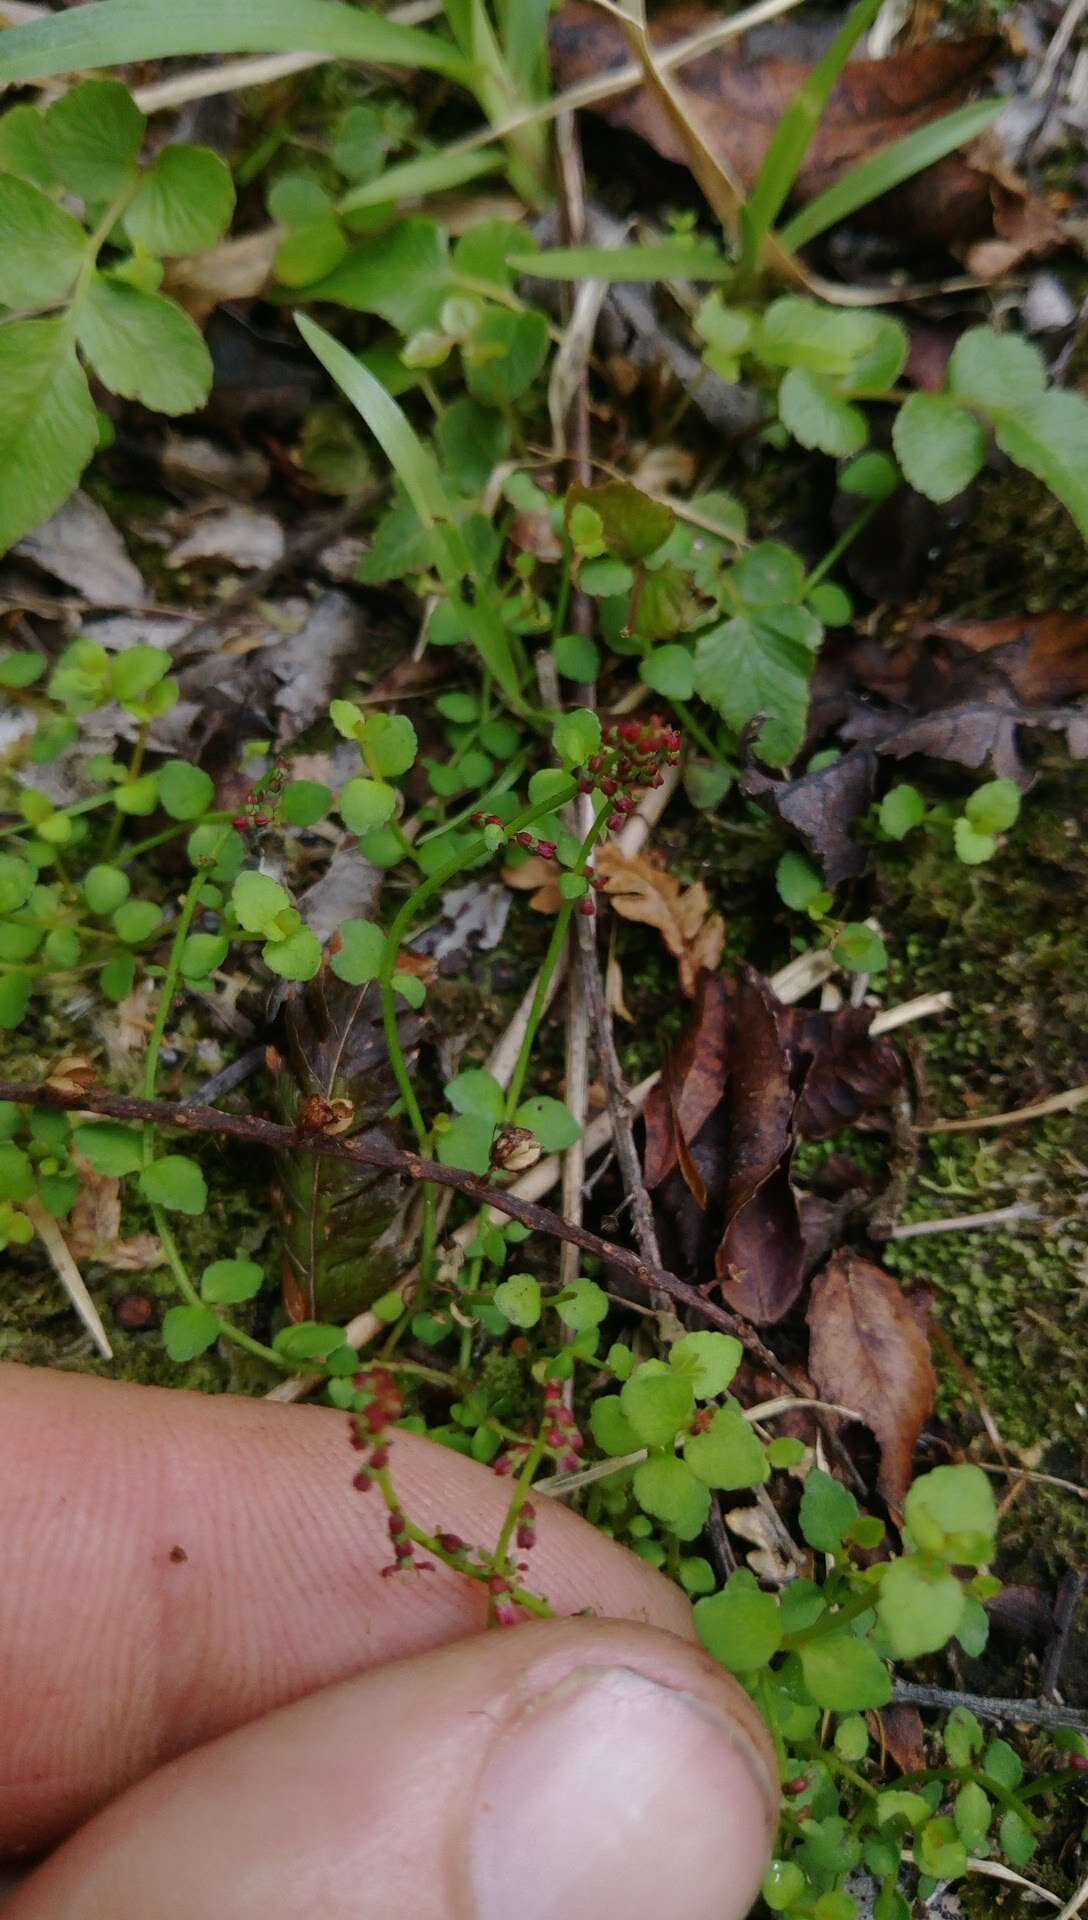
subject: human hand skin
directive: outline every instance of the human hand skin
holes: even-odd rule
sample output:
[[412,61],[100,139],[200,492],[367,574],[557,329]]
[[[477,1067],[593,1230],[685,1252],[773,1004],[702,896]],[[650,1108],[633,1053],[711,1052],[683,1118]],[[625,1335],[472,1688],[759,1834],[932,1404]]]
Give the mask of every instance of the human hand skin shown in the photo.
[[[390,1546],[377,1499],[356,1493],[342,1414],[120,1385],[58,1373],[0,1366],[0,1858],[56,1849],[3,1906],[4,1920],[370,1920],[673,1920],[741,1920],[756,1895],[772,1844],[778,1785],[770,1739],[746,1694],[694,1644],[687,1601],[662,1576],[561,1508],[541,1500],[529,1580],[567,1618],[484,1633],[483,1590],[443,1569],[382,1580]],[[396,1435],[393,1468],[399,1493],[413,1519],[485,1544],[496,1537],[509,1496],[503,1483],[468,1459],[407,1434]]]

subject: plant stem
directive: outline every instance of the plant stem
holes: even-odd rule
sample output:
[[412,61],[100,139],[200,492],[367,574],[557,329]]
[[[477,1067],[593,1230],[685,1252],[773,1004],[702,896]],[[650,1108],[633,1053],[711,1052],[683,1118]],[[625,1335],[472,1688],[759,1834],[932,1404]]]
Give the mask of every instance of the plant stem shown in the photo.
[[[550,982],[565,942],[574,904],[565,900],[559,911],[540,971],[531,1009],[506,1097],[505,1116],[509,1121],[519,1105],[533,1046],[546,1003]],[[595,843],[603,831],[610,806],[608,799],[602,799],[592,824],[581,844],[572,872],[584,876],[586,865]]]
[[870,500],[825,556],[809,574],[803,584],[801,591],[802,597],[806,597],[824,578],[841,556],[865,528],[886,500]]

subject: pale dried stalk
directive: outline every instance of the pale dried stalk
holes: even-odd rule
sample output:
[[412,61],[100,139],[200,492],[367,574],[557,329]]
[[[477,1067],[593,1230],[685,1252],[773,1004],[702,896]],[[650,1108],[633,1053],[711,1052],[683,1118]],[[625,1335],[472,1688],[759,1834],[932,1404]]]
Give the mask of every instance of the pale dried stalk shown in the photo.
[[946,990],[918,996],[893,1008],[880,1010],[874,1017],[869,1028],[870,1036],[874,1038],[918,1019],[949,1010],[953,1004],[953,995]]
[[983,1117],[936,1122],[917,1128],[921,1133],[955,1133],[994,1129],[1021,1124],[1056,1113],[1073,1111],[1088,1101],[1088,1083],[1075,1088],[1063,1091],[1021,1108]]
[[21,1203],[45,1249],[51,1264],[71,1303],[102,1357],[112,1361],[113,1351],[101,1319],[86,1284],[55,1220],[42,1206],[35,1196]]
[[921,1236],[941,1233],[985,1230],[1021,1221],[1038,1220],[1041,1210],[1032,1202],[1016,1202],[1001,1208],[949,1217],[911,1222],[892,1227],[886,1238],[893,1240],[903,1240]]
[[[161,111],[230,91],[267,84],[328,62],[333,55],[301,51],[242,57],[215,67],[189,70],[175,77],[134,90],[134,99],[146,114]],[[391,8],[386,16],[403,25],[419,25],[442,12],[442,0],[414,0],[414,4]],[[24,7],[22,13],[36,16],[48,9]],[[13,11],[8,3],[2,11]]]

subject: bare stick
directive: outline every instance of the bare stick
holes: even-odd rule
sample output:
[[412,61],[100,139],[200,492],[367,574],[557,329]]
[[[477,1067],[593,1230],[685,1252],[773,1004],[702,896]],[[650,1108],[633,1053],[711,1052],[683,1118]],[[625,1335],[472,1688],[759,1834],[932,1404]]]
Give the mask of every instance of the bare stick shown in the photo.
[[111,1094],[97,1089],[80,1090],[67,1086],[33,1085],[0,1079],[0,1101],[99,1114],[124,1121],[144,1122],[189,1133],[204,1133],[232,1138],[277,1152],[312,1152],[355,1164],[374,1166],[413,1179],[457,1190],[478,1206],[487,1205],[534,1231],[571,1243],[629,1274],[646,1287],[656,1286],[718,1328],[736,1335],[789,1385],[794,1384],[775,1356],[742,1321],[663,1268],[648,1265],[635,1253],[477,1176],[375,1141],[365,1143],[318,1132],[309,1133],[252,1116],[237,1116],[212,1107]]
[[1001,1208],[936,1219],[911,1222],[892,1227],[886,1238],[893,1240],[902,1240],[931,1234],[988,1229],[1016,1222],[1038,1219],[1040,1209],[1032,1202],[1017,1202]]
[[895,1701],[944,1711],[966,1706],[980,1718],[1049,1728],[1070,1727],[1088,1733],[1088,1714],[1045,1701],[983,1696],[895,1680],[893,1684]]
[[1067,1904],[1062,1909],[1056,1920],[1075,1920],[1075,1916],[1081,1913],[1088,1904],[1088,1877],[1086,1877]]
[[101,1355],[108,1360],[113,1359],[113,1352],[103,1324],[85,1282],[56,1222],[34,1196],[22,1204],[72,1305]]
[[925,1133],[956,1133],[999,1128],[1021,1124],[1056,1113],[1073,1111],[1088,1101],[1088,1083],[1066,1090],[1021,1108],[987,1116],[931,1123],[916,1130]]

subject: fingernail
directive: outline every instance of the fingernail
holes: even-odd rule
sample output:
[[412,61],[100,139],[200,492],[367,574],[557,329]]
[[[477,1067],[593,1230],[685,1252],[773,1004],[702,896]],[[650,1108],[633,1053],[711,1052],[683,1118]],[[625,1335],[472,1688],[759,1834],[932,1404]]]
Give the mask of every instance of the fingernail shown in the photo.
[[625,1920],[662,1920],[663,1915],[683,1912],[687,1920],[739,1920],[754,1900],[771,1851],[774,1797],[763,1760],[742,1728],[698,1699],[625,1667],[582,1669],[528,1707],[497,1741],[482,1775],[469,1843],[469,1872],[479,1920],[597,1920],[607,1913],[623,1914]]

